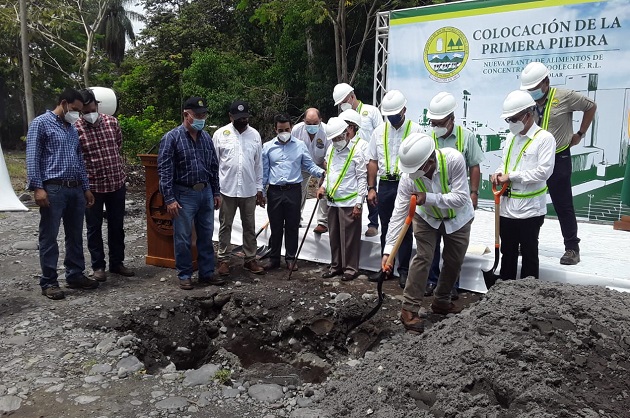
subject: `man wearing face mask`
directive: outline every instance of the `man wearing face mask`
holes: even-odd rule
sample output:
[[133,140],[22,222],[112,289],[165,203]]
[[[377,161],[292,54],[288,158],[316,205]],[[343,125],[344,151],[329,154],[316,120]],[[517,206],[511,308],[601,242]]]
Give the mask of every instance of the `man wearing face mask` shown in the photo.
[[231,123],[215,131],[213,139],[219,160],[219,175],[223,200],[219,215],[220,222],[218,255],[219,259],[218,273],[223,276],[229,275],[230,267],[228,260],[233,221],[237,208],[240,213],[243,232],[243,250],[245,255],[243,268],[255,274],[264,274],[266,270],[256,261],[255,210],[257,205],[264,207],[263,187],[262,142],[259,132],[249,125],[249,106],[245,101],[237,100],[230,105],[229,115]]
[[[364,103],[357,99],[353,87],[346,83],[341,83],[336,85],[333,91],[333,98],[335,105],[339,106],[341,111],[352,109],[356,111],[361,116],[360,137],[369,143],[375,129],[379,126],[383,124],[383,118],[378,108]],[[378,235],[379,222],[378,205],[368,205],[368,209],[369,213],[368,218],[369,222],[367,231],[364,233],[368,237],[372,237]]]
[[[291,131],[292,136],[304,142],[315,164],[321,168],[325,167],[324,159],[326,151],[331,142],[326,138],[325,125],[322,121],[321,112],[315,108],[308,108],[305,113],[303,121],[295,125]],[[328,231],[327,224],[327,211],[328,207],[325,201],[320,201],[318,208],[317,219],[317,225],[313,231],[319,235]],[[301,209],[302,211],[308,194],[308,188],[311,177],[308,171],[302,171],[302,175],[303,179],[301,189]]]
[[98,103],[92,91],[88,89],[81,91],[83,99],[83,116],[75,124],[80,140],[91,189],[95,198],[95,204],[86,210],[85,219],[86,220],[88,248],[90,252],[94,279],[101,282],[106,281],[107,276],[105,270],[106,265],[102,233],[103,215],[103,206],[107,211],[107,220],[109,259],[109,270],[113,273],[129,277],[134,275],[133,271],[124,266],[124,229],[125,199],[126,194],[124,164],[121,154],[122,140],[122,133],[116,117],[98,112]]
[[516,280],[519,249],[522,256],[521,277],[539,278],[538,237],[547,210],[546,203],[547,182],[554,170],[556,142],[552,134],[535,124],[535,102],[529,94],[523,91],[517,90],[509,94],[503,104],[503,112],[501,116],[509,125],[510,135],[506,138],[502,162],[491,177],[492,183],[498,186],[509,182],[508,190],[501,198],[500,213],[501,263],[500,276],[502,280]]
[[[369,144],[368,185],[368,204],[379,207],[378,211],[381,223],[381,255],[384,249],[390,220],[394,208],[400,176],[398,152],[401,144],[411,134],[420,132],[420,127],[417,123],[405,119],[407,98],[398,90],[391,90],[384,96],[381,106],[381,113],[387,117],[387,122],[376,128]],[[400,287],[404,289],[407,278],[413,243],[412,231],[409,229],[398,252],[398,270]],[[378,281],[380,273],[370,277],[370,281]],[[378,194],[377,191],[377,176],[378,178]]]
[[[550,196],[559,221],[564,240],[565,252],[560,260],[560,264],[575,265],[580,261],[580,253],[577,222],[573,204],[573,198],[571,184],[572,165],[570,148],[580,143],[588,130],[594,118],[597,106],[591,99],[572,90],[550,87],[549,71],[545,65],[539,62],[532,62],[526,66],[521,75],[521,90],[527,91],[536,102],[536,111],[535,116],[537,124],[552,134],[556,140],[555,167],[552,175],[547,182]],[[573,124],[573,112],[584,112],[578,131],[574,133]]]
[[331,278],[340,275],[343,282],[353,280],[358,276],[361,239],[361,227],[362,203],[367,191],[366,187],[367,179],[367,162],[364,154],[361,150],[361,140],[357,138],[349,141],[347,132],[348,124],[340,118],[334,117],[328,121],[326,129],[327,136],[332,141],[332,145],[328,148],[326,156],[326,179],[318,191],[318,198],[327,200],[329,206],[328,219],[331,254],[331,262],[330,269],[322,274],[322,278]]
[[161,141],[158,158],[159,190],[163,196],[168,212],[173,218],[173,235],[176,267],[179,280],[179,288],[190,291],[193,287],[192,281],[193,265],[191,245],[193,225],[196,232],[197,259],[199,271],[199,284],[204,285],[224,285],[224,280],[214,275],[215,260],[212,239],[214,227],[214,208],[221,208],[222,200],[218,174],[219,166],[213,143],[208,133],[203,130],[207,116],[207,107],[206,100],[200,97],[191,97],[184,103],[183,122],[180,126],[166,133]]
[[[436,147],[440,149],[447,147],[456,149],[463,154],[469,175],[470,189],[470,196],[474,208],[477,208],[479,186],[481,177],[481,173],[479,165],[484,159],[481,148],[474,133],[460,125],[455,124],[455,116],[454,112],[457,107],[455,98],[451,93],[441,92],[431,99],[426,117],[429,119],[433,132],[432,136],[436,143]],[[425,292],[425,296],[431,296],[436,286],[440,272],[440,237],[438,241]],[[457,281],[452,290],[451,298],[455,300],[459,298],[457,288]]]
[[80,93],[74,89],[66,88],[59,97],[55,109],[33,119],[27,133],[26,150],[26,157],[28,188],[34,191],[35,202],[40,208],[39,239],[39,255],[42,272],[40,283],[43,295],[56,301],[65,297],[58,283],[57,265],[59,254],[57,238],[62,218],[65,232],[65,257],[64,261],[66,282],[69,288],[96,289],[99,283],[84,276],[85,263],[82,242],[83,221],[86,207],[90,208],[94,203],[94,197],[91,192],[77,131],[73,125],[80,117],[83,106],[83,99]]
[[471,225],[474,218],[474,211],[470,197],[465,161],[462,154],[451,148],[435,149],[435,140],[426,134],[413,133],[400,145],[399,156],[400,170],[404,173],[399,182],[398,193],[390,222],[382,262],[384,266],[401,230],[408,211],[409,202],[412,194],[416,194],[418,206],[413,220],[413,231],[416,241],[417,251],[411,262],[408,279],[404,288],[401,321],[406,330],[410,332],[420,333],[424,332],[424,324],[418,313],[423,299],[428,273],[433,257],[438,233],[444,238],[444,266],[440,275],[431,308],[434,313],[445,315],[462,311],[451,300],[451,290],[460,273],[469,241]]
[[298,238],[301,208],[300,199],[302,176],[303,169],[310,176],[321,178],[325,171],[316,165],[312,159],[305,143],[292,136],[290,119],[287,115],[281,114],[274,118],[274,126],[277,136],[264,144],[262,157],[263,161],[263,187],[267,187],[266,202],[271,231],[269,243],[271,250],[269,254],[269,262],[263,266],[266,270],[279,268],[284,231],[285,250],[285,260],[287,269],[297,270],[297,264],[294,264],[298,246]]

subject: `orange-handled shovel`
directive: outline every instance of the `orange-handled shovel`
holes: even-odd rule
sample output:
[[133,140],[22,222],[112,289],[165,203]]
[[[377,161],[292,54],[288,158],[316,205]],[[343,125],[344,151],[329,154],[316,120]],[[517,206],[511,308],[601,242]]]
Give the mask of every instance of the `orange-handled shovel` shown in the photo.
[[494,273],[498,265],[500,254],[500,197],[504,194],[509,184],[505,182],[500,190],[496,190],[496,185],[493,184],[492,189],[494,197],[495,207],[495,258],[493,266],[489,271],[482,271],[485,283],[488,290],[493,286],[500,277]]

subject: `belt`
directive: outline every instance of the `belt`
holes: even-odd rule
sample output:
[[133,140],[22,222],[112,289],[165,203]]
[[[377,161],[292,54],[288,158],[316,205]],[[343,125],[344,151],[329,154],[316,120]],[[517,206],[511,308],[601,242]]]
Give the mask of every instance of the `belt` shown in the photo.
[[269,189],[282,190],[280,191],[287,190],[288,190],[299,187],[301,188],[301,183],[295,183],[293,184],[277,185],[269,184]]
[[43,182],[44,185],[58,185],[70,188],[78,187],[81,183],[79,181],[75,180],[50,179]]
[[177,182],[174,183],[180,186],[192,189],[196,191],[200,191],[204,189],[207,185],[207,183],[206,182],[202,182],[191,185],[190,185]]

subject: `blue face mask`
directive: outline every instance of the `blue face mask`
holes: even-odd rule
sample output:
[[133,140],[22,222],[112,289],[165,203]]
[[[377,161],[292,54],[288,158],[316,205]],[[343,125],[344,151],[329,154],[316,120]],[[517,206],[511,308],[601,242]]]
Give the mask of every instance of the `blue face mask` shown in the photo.
[[194,130],[200,131],[204,128],[205,124],[205,119],[193,119],[193,123],[192,121],[191,126]]
[[404,116],[400,114],[395,114],[397,115],[388,115],[387,118],[390,123],[394,126],[395,126],[399,125],[402,121]]
[[544,97],[544,92],[543,94],[542,88],[539,88],[535,90],[528,90],[528,92],[532,98],[535,101],[540,99]]
[[312,135],[316,134],[319,130],[320,129],[320,125],[319,124],[317,125],[305,125],[305,128],[308,133]]

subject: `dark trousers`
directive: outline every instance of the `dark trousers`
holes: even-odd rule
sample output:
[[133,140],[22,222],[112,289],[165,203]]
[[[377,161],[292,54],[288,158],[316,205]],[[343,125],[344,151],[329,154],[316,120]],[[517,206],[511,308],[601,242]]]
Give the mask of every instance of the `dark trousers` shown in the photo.
[[544,220],[544,215],[535,217],[523,219],[513,219],[504,217],[500,217],[500,225],[501,251],[502,255],[500,276],[502,280],[511,280],[516,279],[519,250],[519,244],[522,258],[521,274],[521,278],[530,276],[539,277],[539,267],[538,244],[539,232]]
[[285,249],[285,260],[290,261],[294,260],[298,249],[298,240],[301,211],[301,186],[298,184],[290,188],[284,190],[276,186],[270,185],[267,191],[267,209],[271,232],[269,243],[271,249],[270,250],[269,256],[272,261],[280,260],[283,238],[284,233]]
[[[378,229],[379,225],[379,209],[380,203],[375,206],[369,205],[368,203],[368,227],[373,227]],[[391,213],[390,216],[391,218]]]
[[580,240],[577,235],[578,229],[574,208],[572,191],[571,186],[571,179],[572,165],[570,149],[565,150],[556,154],[554,170],[551,176],[547,181],[548,190],[556,213],[560,224],[561,230],[564,240],[565,250],[574,250],[579,252],[579,244]]
[[[381,254],[383,254],[386,238],[388,231],[388,226],[392,215],[396,199],[399,181],[386,181],[380,180],[378,190],[378,213],[381,223],[381,233],[380,237],[381,247]],[[412,250],[413,242],[413,233],[412,228],[409,228],[405,236],[399,249],[397,257],[399,263],[398,272],[408,273]]]
[[105,255],[102,232],[103,217],[103,208],[106,207],[107,227],[107,239],[109,251],[109,261],[110,269],[119,267],[124,262],[125,237],[123,225],[124,221],[126,188],[123,184],[121,188],[115,191],[106,193],[93,193],[95,200],[94,205],[86,210],[85,216],[87,229],[87,243],[91,258],[92,269],[105,269]]

